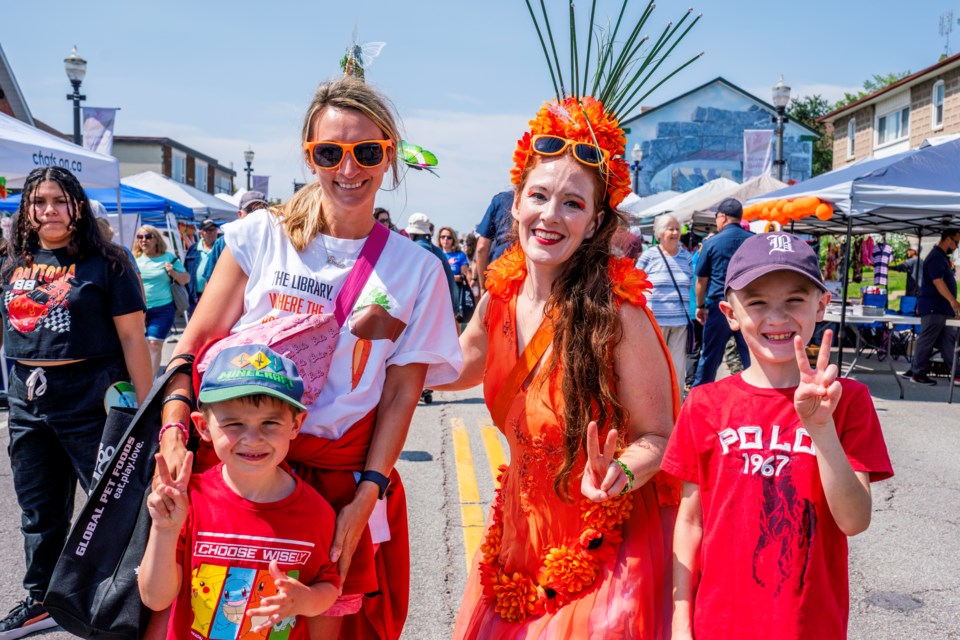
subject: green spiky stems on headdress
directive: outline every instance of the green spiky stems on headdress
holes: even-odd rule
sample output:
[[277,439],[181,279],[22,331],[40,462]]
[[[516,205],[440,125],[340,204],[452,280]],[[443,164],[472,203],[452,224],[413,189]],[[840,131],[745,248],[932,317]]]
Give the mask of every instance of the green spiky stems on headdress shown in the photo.
[[[676,24],[668,23],[654,42],[649,45],[650,37],[641,35],[656,6],[651,0],[637,20],[624,17],[630,0],[623,0],[615,24],[605,30],[595,25],[597,0],[591,0],[589,27],[585,55],[581,64],[577,35],[577,23],[573,1],[569,3],[568,17],[570,37],[569,54],[569,70],[565,80],[550,21],[544,0],[540,0],[540,17],[529,0],[525,0],[545,56],[558,103],[568,97],[581,98],[589,94],[605,105],[607,111],[622,121],[630,117],[646,98],[667,81],[702,56],[701,52],[660,76],[662,66],[703,15],[694,15],[691,7]],[[591,54],[595,38],[597,47],[595,65],[591,72]]]
[[[531,123],[531,128],[518,142],[514,157],[513,182],[518,185],[530,151],[531,135],[546,133],[593,144],[609,153],[610,161],[603,169],[607,185],[607,195],[611,206],[616,207],[630,189],[629,171],[623,157],[626,140],[619,125],[654,91],[701,56],[702,52],[663,74],[660,68],[701,17],[689,9],[676,24],[668,24],[653,44],[649,44],[649,36],[640,36],[656,6],[651,0],[636,21],[624,18],[629,0],[623,0],[614,26],[605,30],[595,26],[597,0],[591,2],[586,54],[581,64],[577,38],[577,23],[573,2],[569,3],[568,15],[570,36],[569,71],[564,75],[544,0],[540,0],[540,17],[535,11],[530,0],[525,0],[546,59],[556,95],[556,102],[544,106]],[[596,38],[595,65],[591,73],[591,56]]]

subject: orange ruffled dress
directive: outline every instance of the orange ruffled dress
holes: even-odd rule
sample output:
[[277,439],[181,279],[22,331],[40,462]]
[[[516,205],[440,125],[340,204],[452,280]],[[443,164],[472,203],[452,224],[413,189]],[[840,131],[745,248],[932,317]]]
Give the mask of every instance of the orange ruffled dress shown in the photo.
[[[503,467],[484,541],[473,562],[453,638],[482,639],[540,638],[553,640],[578,638],[657,639],[670,636],[671,537],[680,490],[675,481],[659,473],[653,481],[627,495],[596,504],[582,498],[579,489],[585,458],[581,452],[570,481],[570,503],[557,497],[552,480],[563,456],[562,433],[558,418],[563,404],[550,392],[551,384],[540,384],[540,372],[526,390],[521,389],[506,413],[504,424],[497,425],[508,441],[511,464]],[[502,386],[519,358],[515,316],[517,292],[526,275],[523,253],[516,248],[496,262],[487,284],[491,294],[485,320],[489,343],[484,384],[485,403],[491,409]],[[611,258],[610,273],[619,300],[642,306],[647,281],[628,259]],[[673,388],[674,413],[679,405],[679,390]],[[661,350],[669,363],[669,353],[661,337]]]

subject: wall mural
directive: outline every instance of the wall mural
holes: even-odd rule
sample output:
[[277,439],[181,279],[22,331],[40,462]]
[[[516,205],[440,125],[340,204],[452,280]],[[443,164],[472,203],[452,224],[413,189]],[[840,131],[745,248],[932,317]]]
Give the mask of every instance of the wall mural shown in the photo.
[[[773,129],[772,111],[719,81],[715,81],[664,106],[623,123],[632,132],[628,135],[627,158],[635,143],[639,143],[643,152],[639,182],[639,195],[643,196],[666,190],[688,191],[714,179],[724,177],[741,182],[743,158],[743,130],[748,129]],[[784,134],[784,180],[802,181],[811,177],[812,143],[809,130],[792,123],[787,123]]]

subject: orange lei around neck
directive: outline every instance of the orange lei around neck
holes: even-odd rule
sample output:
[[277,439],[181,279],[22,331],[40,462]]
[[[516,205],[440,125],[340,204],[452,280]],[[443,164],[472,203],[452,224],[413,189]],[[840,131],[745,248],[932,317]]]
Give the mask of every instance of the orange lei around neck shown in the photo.
[[493,518],[481,547],[482,557],[479,563],[480,579],[485,600],[493,603],[494,610],[506,622],[518,623],[532,617],[555,612],[565,605],[591,592],[599,586],[599,576],[603,565],[615,556],[617,544],[621,543],[621,525],[628,517],[633,506],[630,492],[596,504],[583,497],[579,502],[582,527],[577,537],[557,546],[545,549],[540,557],[540,566],[535,577],[514,571],[511,575],[499,564],[503,531],[503,514],[502,477],[508,466],[501,464],[493,506]]
[[[516,294],[526,277],[527,273],[526,257],[518,242],[515,242],[496,260],[488,266],[486,273],[485,287],[492,295],[501,299],[508,300]],[[610,256],[608,264],[608,272],[614,294],[620,299],[626,301],[635,306],[645,306],[646,300],[644,293],[652,288],[644,272],[636,268],[632,259]]]

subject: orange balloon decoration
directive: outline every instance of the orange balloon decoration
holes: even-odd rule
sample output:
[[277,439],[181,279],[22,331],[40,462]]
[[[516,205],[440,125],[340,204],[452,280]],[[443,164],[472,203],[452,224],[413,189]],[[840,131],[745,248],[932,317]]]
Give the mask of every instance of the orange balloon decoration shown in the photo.
[[815,213],[816,217],[821,220],[824,221],[830,220],[833,216],[833,209],[831,205],[827,203],[822,203],[817,206]]

